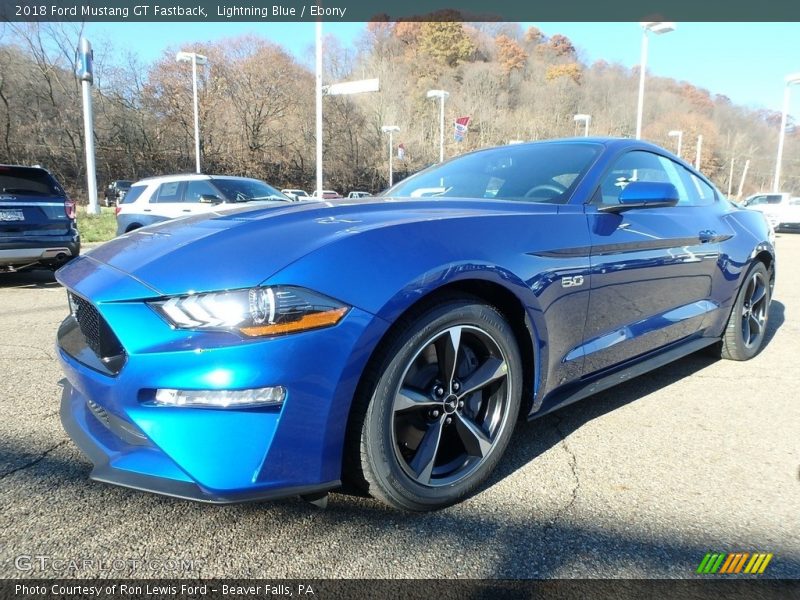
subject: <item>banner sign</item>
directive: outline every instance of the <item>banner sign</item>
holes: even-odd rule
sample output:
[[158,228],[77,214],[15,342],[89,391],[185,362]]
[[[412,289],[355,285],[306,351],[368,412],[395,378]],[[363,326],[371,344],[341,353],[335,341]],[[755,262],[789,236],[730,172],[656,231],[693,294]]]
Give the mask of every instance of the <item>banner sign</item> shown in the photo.
[[454,135],[454,139],[459,142],[463,141],[464,138],[468,130],[468,125],[470,121],[470,116],[462,117],[456,119],[454,124],[455,128]]

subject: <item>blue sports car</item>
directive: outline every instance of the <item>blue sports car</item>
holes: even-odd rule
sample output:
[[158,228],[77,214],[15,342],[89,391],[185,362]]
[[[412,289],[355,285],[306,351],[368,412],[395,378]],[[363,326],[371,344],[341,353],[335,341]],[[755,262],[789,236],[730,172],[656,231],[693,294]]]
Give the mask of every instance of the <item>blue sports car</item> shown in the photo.
[[277,202],[177,220],[128,233],[68,263],[56,276],[68,292],[70,313],[58,330],[58,355],[67,377],[60,414],[67,432],[93,462],[92,479],[179,497],[220,503],[294,495],[322,501],[328,491],[347,484],[399,508],[423,512],[455,503],[476,490],[502,457],[517,419],[532,419],[705,347],[735,361],[752,358],[764,342],[775,271],[775,251],[763,215],[735,207],[698,171],[660,147],[633,140],[581,138],[498,147],[465,155],[415,174],[378,197],[357,201]]

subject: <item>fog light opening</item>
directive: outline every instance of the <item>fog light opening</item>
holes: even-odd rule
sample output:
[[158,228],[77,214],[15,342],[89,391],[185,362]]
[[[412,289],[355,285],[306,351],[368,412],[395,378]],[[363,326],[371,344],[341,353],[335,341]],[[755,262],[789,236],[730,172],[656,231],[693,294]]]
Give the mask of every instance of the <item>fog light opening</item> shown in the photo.
[[197,390],[157,389],[154,400],[149,404],[156,406],[185,407],[223,408],[246,408],[273,407],[282,405],[286,397],[286,389],[282,386],[267,387],[243,390]]

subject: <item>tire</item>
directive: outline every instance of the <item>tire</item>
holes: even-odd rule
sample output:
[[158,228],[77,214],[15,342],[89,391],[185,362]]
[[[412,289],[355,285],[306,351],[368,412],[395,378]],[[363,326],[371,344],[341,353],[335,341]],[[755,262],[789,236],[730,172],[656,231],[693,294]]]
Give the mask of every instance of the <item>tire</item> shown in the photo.
[[769,310],[771,299],[771,289],[770,274],[763,262],[756,262],[750,267],[743,281],[732,310],[723,336],[720,354],[722,358],[733,360],[742,361],[751,359],[762,349],[768,322]]
[[393,507],[413,511],[435,510],[461,501],[484,482],[499,461],[510,439],[519,411],[522,387],[522,364],[519,349],[511,327],[496,309],[471,299],[447,299],[398,324],[395,334],[387,338],[367,371],[354,404],[348,434],[349,464],[344,477],[367,493]]

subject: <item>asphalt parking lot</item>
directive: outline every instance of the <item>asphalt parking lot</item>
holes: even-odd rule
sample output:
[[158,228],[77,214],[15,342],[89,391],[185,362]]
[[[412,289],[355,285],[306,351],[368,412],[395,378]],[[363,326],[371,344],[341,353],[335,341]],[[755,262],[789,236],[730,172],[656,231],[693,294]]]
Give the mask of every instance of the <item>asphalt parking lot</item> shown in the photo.
[[691,577],[706,552],[769,552],[775,554],[764,576],[800,578],[800,359],[800,234],[778,236],[778,279],[770,315],[769,341],[764,351],[749,363],[732,363],[696,354],[538,421],[519,425],[509,450],[487,488],[464,503],[430,515],[397,513],[372,500],[335,494],[324,512],[297,500],[219,507],[171,499],[92,482],[87,477],[90,465],[63,432],[58,416],[61,374],[54,358],[54,334],[67,309],[65,293],[46,272],[0,276],[0,577],[120,576],[253,577],[429,577],[433,578],[624,577],[636,578]]

